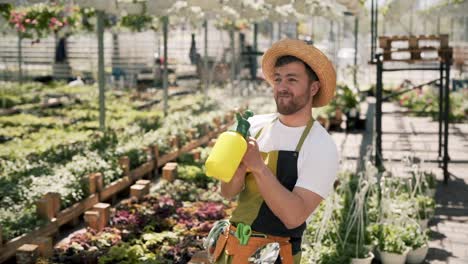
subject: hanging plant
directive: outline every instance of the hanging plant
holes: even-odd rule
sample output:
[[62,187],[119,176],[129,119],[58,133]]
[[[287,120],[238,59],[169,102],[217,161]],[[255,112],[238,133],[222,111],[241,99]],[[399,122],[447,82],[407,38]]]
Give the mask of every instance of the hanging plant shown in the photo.
[[10,26],[11,27],[18,31],[23,38],[34,38],[38,39],[46,36],[51,33],[57,33],[65,29],[70,30],[76,29],[80,24],[81,19],[78,7],[66,7],[57,4],[51,5],[39,4],[34,6],[14,8],[2,5],[1,11],[3,16],[5,16]]
[[158,27],[159,29],[159,24],[157,19],[153,19],[153,17],[148,15],[138,15],[128,14],[130,15],[123,16],[120,21],[120,26],[128,28],[132,31],[140,32],[149,29],[157,30]]
[[218,19],[220,20],[216,21],[215,25],[218,29],[227,30],[227,31],[232,30],[237,31],[241,31],[249,27],[247,20],[243,19],[232,20],[228,19]]
[[[97,22],[96,9],[88,7],[83,7],[79,9],[79,11],[81,15],[81,25],[80,29],[90,32],[94,32],[97,26]],[[110,28],[116,25],[118,21],[118,19],[116,15],[104,13],[104,28]]]

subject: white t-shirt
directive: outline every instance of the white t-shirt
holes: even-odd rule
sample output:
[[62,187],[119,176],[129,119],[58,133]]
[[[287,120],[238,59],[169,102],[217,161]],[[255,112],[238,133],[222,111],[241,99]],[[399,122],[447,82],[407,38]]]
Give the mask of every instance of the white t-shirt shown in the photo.
[[[323,128],[319,122],[314,121],[313,125],[300,150],[298,161],[298,179],[295,186],[304,188],[313,192],[325,199],[331,191],[338,172],[339,157],[336,145],[329,133]],[[268,152],[276,150],[295,151],[301,136],[306,126],[298,127],[289,127],[276,120],[272,126],[268,126],[278,114],[274,114],[256,115],[248,119],[251,125],[250,130],[251,137],[254,137],[260,129],[264,128],[260,136],[257,140],[260,152]]]

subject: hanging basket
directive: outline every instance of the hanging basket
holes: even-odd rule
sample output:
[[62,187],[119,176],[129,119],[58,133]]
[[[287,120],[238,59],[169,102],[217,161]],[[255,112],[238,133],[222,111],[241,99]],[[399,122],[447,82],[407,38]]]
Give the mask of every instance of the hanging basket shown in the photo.
[[148,14],[156,15],[157,16],[161,16],[166,15],[173,5],[173,2],[171,1],[156,0],[146,1],[146,9]]
[[118,5],[119,10],[129,15],[135,15],[142,14],[144,10],[143,3],[139,2],[138,3],[128,2],[119,2]]
[[234,9],[228,6],[223,6],[223,7],[219,12],[220,17],[225,18],[227,18],[231,20],[235,20],[239,18],[239,13]]
[[93,8],[97,10],[104,11],[106,11],[107,10],[109,6],[115,5],[115,1],[105,0],[76,0],[76,2],[80,7],[84,7]]
[[241,13],[241,17],[250,20],[260,20],[263,15],[263,13],[259,10],[257,10],[253,8],[247,8],[249,9],[244,9]]

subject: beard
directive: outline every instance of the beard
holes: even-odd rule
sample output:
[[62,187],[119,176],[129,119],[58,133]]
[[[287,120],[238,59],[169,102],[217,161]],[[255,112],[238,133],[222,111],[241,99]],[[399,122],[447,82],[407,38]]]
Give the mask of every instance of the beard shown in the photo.
[[311,92],[308,88],[305,93],[299,96],[295,96],[287,91],[280,92],[275,95],[275,101],[277,106],[277,110],[279,114],[286,115],[291,115],[297,112],[306,106],[311,96]]

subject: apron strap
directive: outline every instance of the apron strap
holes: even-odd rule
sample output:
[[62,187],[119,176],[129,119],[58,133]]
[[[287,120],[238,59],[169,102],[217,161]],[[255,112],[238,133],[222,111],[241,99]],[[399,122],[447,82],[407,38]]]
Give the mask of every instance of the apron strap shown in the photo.
[[[295,151],[297,152],[301,152],[300,151],[304,142],[312,127],[314,121],[313,116],[308,122],[306,127],[303,132],[297,146]],[[255,139],[258,139],[261,134],[264,130],[269,130],[276,120],[278,120],[278,117],[276,117],[267,125],[259,130],[255,136]]]
[[312,127],[314,120],[312,117],[308,122],[308,123],[302,134],[300,139],[296,148],[296,152],[298,152],[299,153],[302,146],[304,142]]

